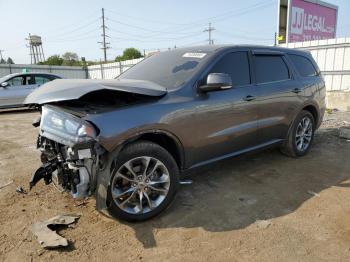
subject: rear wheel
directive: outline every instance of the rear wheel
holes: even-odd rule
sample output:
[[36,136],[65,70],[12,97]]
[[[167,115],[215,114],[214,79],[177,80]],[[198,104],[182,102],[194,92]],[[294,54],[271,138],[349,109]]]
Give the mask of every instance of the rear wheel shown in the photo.
[[111,180],[108,192],[109,207],[111,214],[118,218],[129,221],[142,221],[155,216],[168,207],[175,195],[178,185],[178,179],[179,171],[176,162],[167,150],[160,146],[154,143],[146,141],[141,141],[129,145],[121,151],[118,157],[112,165],[111,170]]
[[308,111],[302,110],[298,115],[294,121],[290,131],[286,140],[284,144],[281,149],[282,152],[288,156],[297,157],[307,154],[310,149],[313,140],[315,128],[315,121],[313,115]]

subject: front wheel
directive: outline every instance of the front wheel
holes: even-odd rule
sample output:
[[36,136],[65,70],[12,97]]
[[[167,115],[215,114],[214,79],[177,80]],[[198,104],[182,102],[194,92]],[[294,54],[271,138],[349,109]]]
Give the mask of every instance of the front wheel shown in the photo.
[[302,110],[297,116],[292,125],[291,129],[285,142],[281,149],[282,152],[288,156],[297,157],[306,155],[310,149],[313,140],[315,128],[315,121],[313,115],[308,111]]
[[126,146],[115,160],[111,167],[111,176],[110,185],[108,191],[109,209],[112,215],[123,220],[130,221],[141,221],[146,220],[157,215],[169,206],[174,197],[178,186],[178,179],[179,171],[175,161],[169,152],[162,147],[154,143],[146,141],[140,141]]

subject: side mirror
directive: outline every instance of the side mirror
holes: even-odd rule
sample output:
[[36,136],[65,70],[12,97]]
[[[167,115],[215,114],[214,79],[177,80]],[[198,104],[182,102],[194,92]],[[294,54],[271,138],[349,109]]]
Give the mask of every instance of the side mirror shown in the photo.
[[0,85],[2,88],[6,88],[10,85],[9,84],[8,82],[4,82],[0,84]]
[[230,76],[228,74],[224,73],[210,73],[207,77],[207,84],[205,85],[200,86],[199,89],[200,90],[203,92],[217,91],[222,90],[228,89],[232,87],[232,80]]

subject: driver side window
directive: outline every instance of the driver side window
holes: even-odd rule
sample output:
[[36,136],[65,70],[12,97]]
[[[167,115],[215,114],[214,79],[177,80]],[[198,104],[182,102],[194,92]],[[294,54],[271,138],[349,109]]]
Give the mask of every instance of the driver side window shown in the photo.
[[225,73],[229,75],[232,80],[233,87],[237,87],[251,84],[250,75],[250,71],[248,57],[248,53],[244,51],[240,51],[238,52],[234,52],[227,54],[218,61],[212,68],[209,73]]
[[19,86],[27,84],[25,82],[25,78],[21,76],[16,76],[18,77],[15,77],[7,81],[8,82],[10,86]]

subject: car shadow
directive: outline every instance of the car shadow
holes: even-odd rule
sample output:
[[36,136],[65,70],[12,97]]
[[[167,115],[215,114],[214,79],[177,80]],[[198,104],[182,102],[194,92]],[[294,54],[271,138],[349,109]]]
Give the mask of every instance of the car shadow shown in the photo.
[[309,154],[301,158],[292,158],[284,156],[276,149],[271,149],[255,154],[251,154],[223,161],[194,171],[190,176],[193,181],[192,185],[182,185],[177,197],[170,208],[161,215],[148,221],[134,224],[126,223],[134,229],[137,238],[147,249],[157,245],[154,233],[157,228],[200,228],[212,232],[230,231],[244,228],[254,223],[258,220],[266,220],[290,214],[308,200],[316,196],[322,197],[322,191],[332,186],[350,187],[350,182],[343,183],[350,178],[350,161],[346,162],[339,156],[349,154],[350,150],[350,143],[338,138],[336,129],[323,129],[316,134],[314,144]]

